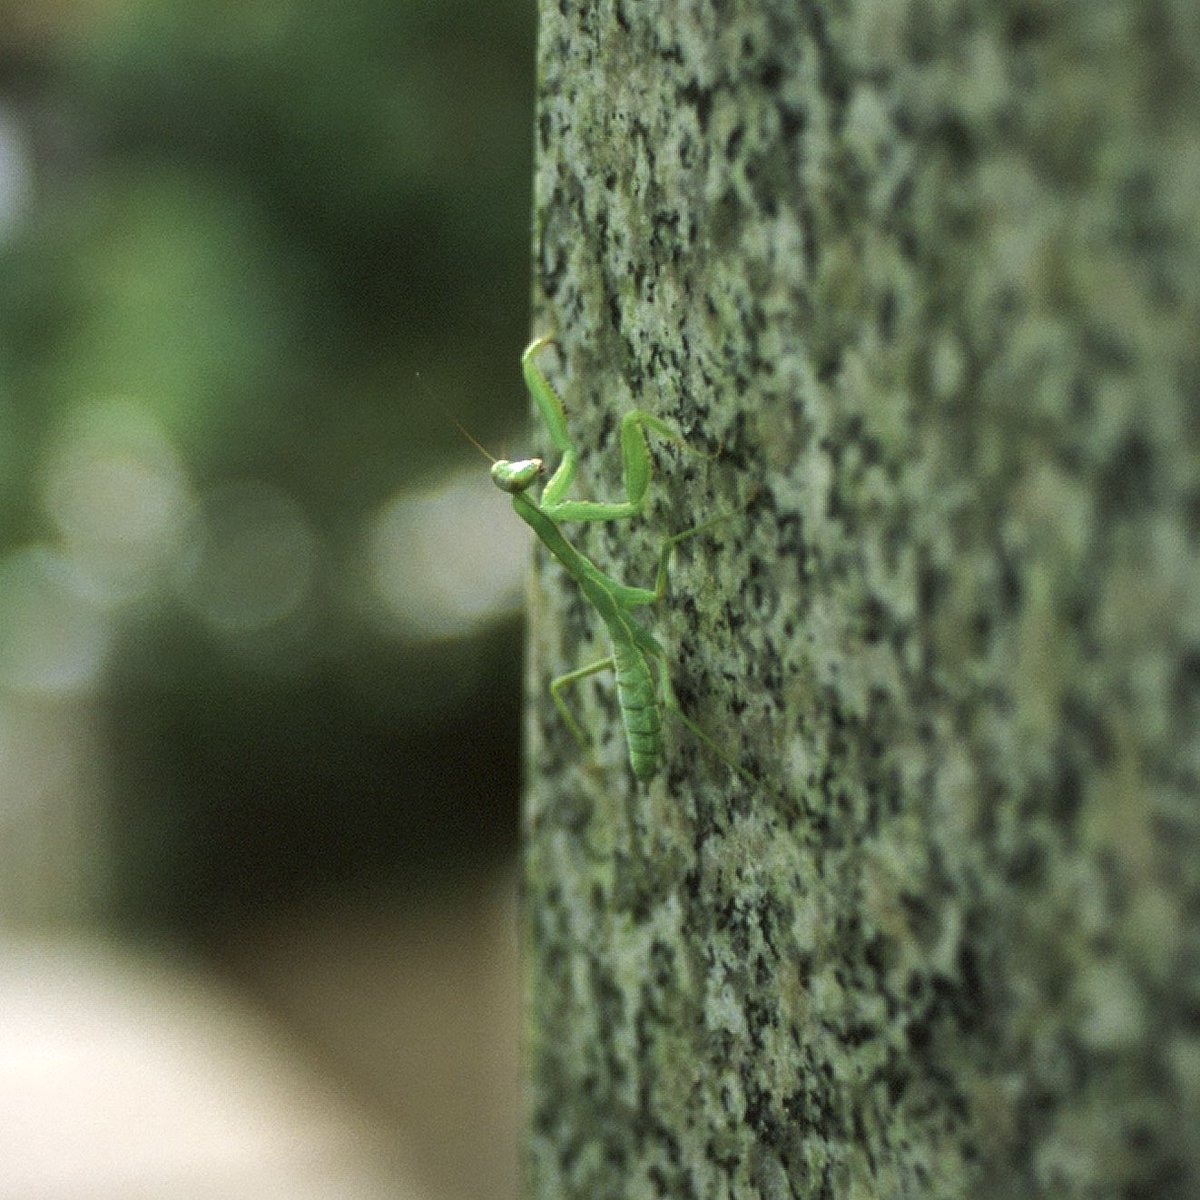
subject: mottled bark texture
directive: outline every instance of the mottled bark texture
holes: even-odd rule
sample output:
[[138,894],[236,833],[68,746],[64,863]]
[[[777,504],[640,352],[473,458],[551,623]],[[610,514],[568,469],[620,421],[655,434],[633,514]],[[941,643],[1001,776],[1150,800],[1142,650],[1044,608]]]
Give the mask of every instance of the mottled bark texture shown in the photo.
[[617,418],[636,403],[675,423],[708,460],[657,443],[653,501],[644,520],[578,528],[578,543],[625,581],[650,581],[657,537],[760,493],[743,514],[682,550],[667,601],[652,616],[685,709],[762,782],[749,787],[671,720],[662,773],[637,786],[626,763],[611,679],[586,680],[571,698],[597,745],[582,755],[546,698],[547,679],[604,653],[600,627],[560,568],[540,553],[533,592],[528,800],[525,808],[529,1196],[538,1200],[682,1198],[1189,1198],[1200,1194],[1200,735],[1200,7],[1192,0],[546,0],[541,9],[534,329],[562,339],[545,358],[583,452],[581,494],[618,493]]

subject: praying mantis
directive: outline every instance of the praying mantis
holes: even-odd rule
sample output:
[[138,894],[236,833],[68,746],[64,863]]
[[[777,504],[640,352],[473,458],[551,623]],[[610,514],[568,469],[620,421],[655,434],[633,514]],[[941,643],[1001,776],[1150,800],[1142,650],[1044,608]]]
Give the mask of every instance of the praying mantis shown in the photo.
[[561,460],[536,499],[532,487],[546,472],[542,458],[494,461],[490,472],[494,484],[511,495],[514,509],[575,581],[605,626],[612,652],[601,660],[553,679],[550,685],[551,697],[569,730],[584,749],[589,743],[561,695],[563,687],[602,671],[613,669],[631,768],[639,782],[654,777],[662,751],[661,710],[668,709],[719,758],[748,782],[753,778],[682,711],[670,686],[668,655],[655,637],[631,614],[634,609],[661,601],[665,594],[673,548],[734,515],[726,512],[664,539],[653,589],[626,585],[606,574],[569,542],[559,526],[562,521],[613,521],[639,516],[645,508],[651,475],[651,461],[646,439],[647,430],[683,446],[682,437],[672,426],[643,409],[632,409],[621,418],[620,435],[625,501],[607,502],[564,498],[574,480],[580,455],[568,432],[563,403],[537,364],[535,356],[555,339],[544,335],[533,340],[521,355],[523,376]]

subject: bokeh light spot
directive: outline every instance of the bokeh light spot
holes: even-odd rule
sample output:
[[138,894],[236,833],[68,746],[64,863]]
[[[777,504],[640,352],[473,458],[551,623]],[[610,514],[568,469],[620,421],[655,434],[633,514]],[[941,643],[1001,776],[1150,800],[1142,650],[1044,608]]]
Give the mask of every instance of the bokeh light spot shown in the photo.
[[267,482],[251,481],[219,485],[204,497],[199,527],[190,559],[181,579],[181,593],[194,610],[213,627],[226,634],[244,634],[263,630],[296,614],[310,598],[318,553],[317,536],[296,501],[283,490]]
[[61,435],[43,477],[43,505],[61,532],[66,550],[97,602],[105,606],[139,599],[160,583],[182,553],[184,534],[194,503],[189,481],[176,449],[151,413],[130,401],[91,405],[75,414]]
[[95,685],[109,645],[109,622],[87,595],[75,566],[58,551],[44,544],[19,549],[0,560],[0,596],[4,598],[3,619],[0,623],[0,683],[16,692],[66,694],[86,690]]
[[415,640],[435,640],[469,635],[519,611],[528,564],[528,537],[508,504],[489,481],[486,470],[470,469],[455,475],[431,491],[394,497],[377,512],[369,527],[367,550],[372,589],[392,627]]

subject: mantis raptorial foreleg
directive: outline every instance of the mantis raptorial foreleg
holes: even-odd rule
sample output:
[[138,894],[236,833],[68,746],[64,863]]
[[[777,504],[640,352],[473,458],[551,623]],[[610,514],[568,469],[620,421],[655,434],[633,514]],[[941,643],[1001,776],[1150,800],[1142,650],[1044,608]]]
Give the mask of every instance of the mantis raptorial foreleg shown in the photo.
[[563,458],[536,500],[531,487],[545,470],[541,459],[494,462],[491,473],[495,484],[512,495],[514,508],[576,581],[604,623],[612,646],[611,656],[557,678],[550,684],[551,696],[573,735],[586,747],[584,733],[561,697],[562,687],[611,667],[616,673],[620,706],[634,774],[643,781],[654,775],[661,750],[661,709],[670,709],[710,750],[745,779],[752,778],[681,710],[671,690],[667,657],[660,643],[631,615],[634,608],[658,602],[665,594],[673,548],[735,514],[724,513],[664,539],[653,589],[629,586],[611,578],[568,542],[558,523],[565,520],[600,521],[627,519],[644,511],[651,474],[651,461],[645,435],[648,430],[684,446],[681,436],[669,424],[641,409],[632,410],[621,419],[620,432],[624,501],[611,502],[563,499],[575,478],[579,453],[570,439],[562,403],[533,358],[551,339],[535,339],[521,356],[525,381],[549,432],[551,443]]
[[553,446],[562,454],[562,461],[544,487],[539,504],[540,509],[554,520],[602,521],[621,519],[640,514],[644,509],[651,476],[651,460],[644,433],[647,428],[687,449],[679,433],[665,422],[644,410],[636,409],[624,414],[620,426],[620,436],[625,502],[611,502],[561,499],[574,480],[578,462],[578,453],[567,432],[562,402],[534,360],[534,355],[553,340],[543,336],[531,343],[522,356],[522,368],[527,385],[547,426]]

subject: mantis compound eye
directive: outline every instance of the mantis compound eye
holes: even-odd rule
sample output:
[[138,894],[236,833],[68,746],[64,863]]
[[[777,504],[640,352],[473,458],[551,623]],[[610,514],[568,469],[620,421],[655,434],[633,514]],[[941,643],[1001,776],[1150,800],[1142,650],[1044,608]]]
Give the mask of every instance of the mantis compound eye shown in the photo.
[[513,461],[501,460],[494,463],[491,469],[492,480],[501,489],[509,493],[517,493],[526,490],[544,471],[542,459],[533,459]]

